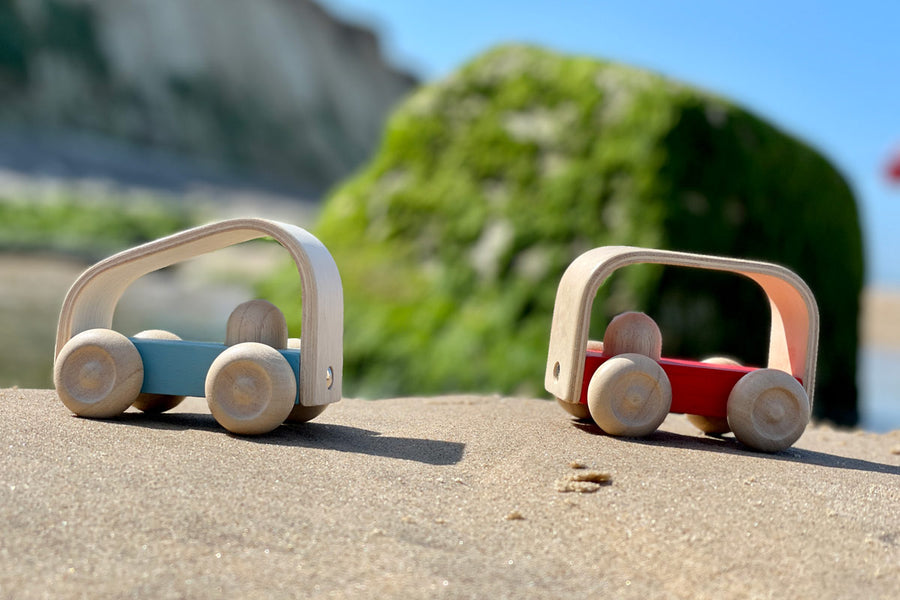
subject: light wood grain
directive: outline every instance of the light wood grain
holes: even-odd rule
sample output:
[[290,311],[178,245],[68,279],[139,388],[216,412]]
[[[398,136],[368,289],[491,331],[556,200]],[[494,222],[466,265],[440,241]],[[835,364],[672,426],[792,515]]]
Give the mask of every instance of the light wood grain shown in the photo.
[[740,379],[731,392],[727,405],[729,425],[738,440],[753,448],[768,452],[775,452],[788,448],[802,435],[810,416],[810,407],[806,392],[796,379],[787,373],[776,369],[760,369],[749,373]]
[[57,357],[54,366],[54,381],[59,397],[67,408],[79,416],[98,418],[109,418],[120,414],[126,410],[138,396],[143,382],[143,368],[141,358],[136,348],[123,334],[107,329],[90,329],[79,334],[66,343]]
[[583,404],[579,402],[567,402],[557,398],[557,402],[561,408],[579,420],[587,421],[591,420],[590,412],[587,404]]
[[223,427],[236,434],[251,435],[267,433],[283,423],[293,408],[296,391],[295,375],[286,359],[274,348],[258,342],[244,342],[230,347],[217,357],[210,368],[206,380],[205,393],[210,412]]
[[818,309],[812,292],[802,279],[787,268],[771,263],[670,251],[623,246],[607,246],[591,250],[576,258],[564,273],[558,288],[552,322],[545,382],[545,389],[563,402],[578,402],[584,375],[584,362],[588,338],[589,316],[593,301],[599,288],[613,272],[620,268],[635,264],[650,263],[730,272],[750,278],[761,286],[769,301],[772,315],[770,335],[768,366],[791,374],[801,379],[811,405],[813,401],[819,326]]
[[627,312],[618,315],[611,320],[605,332],[602,346],[604,354],[608,356],[614,356],[626,353],[633,353],[645,355],[657,361],[661,359],[662,336],[658,326],[653,319],[644,313],[636,312]]
[[301,404],[295,404],[285,420],[288,423],[302,423],[307,422],[321,415],[327,407],[327,405],[313,406],[305,406]]
[[297,226],[259,218],[242,218],[218,222],[184,231],[119,253],[96,264],[84,272],[71,287],[63,303],[57,331],[55,356],[59,355],[66,342],[74,335],[92,328],[110,328],[116,306],[124,290],[141,276],[195,256],[268,235],[283,246],[296,264],[302,287],[302,344],[300,371],[301,401],[308,406],[319,406],[340,400],[342,387],[343,347],[343,297],[340,277],[332,256],[321,242],[308,232]]
[[619,436],[643,436],[653,432],[662,424],[668,414],[671,405],[672,393],[668,378],[657,361],[645,355],[625,353],[611,358],[599,367],[592,377],[587,390],[587,398],[590,414],[596,424],[608,434]]
[[276,349],[282,349],[287,347],[288,339],[288,329],[284,315],[275,305],[268,301],[260,299],[256,299],[242,303],[232,311],[227,322],[226,329],[225,346],[232,346],[242,342],[252,341],[262,343]]
[[[252,341],[260,342],[277,349],[284,348],[301,349],[301,338],[288,338],[288,330],[283,314],[276,306],[266,300],[252,300],[242,304],[233,311],[229,318],[226,333],[226,345],[230,346],[238,343]],[[298,423],[307,422],[321,415],[328,405],[306,406],[301,402],[295,404],[286,418],[285,422]]]

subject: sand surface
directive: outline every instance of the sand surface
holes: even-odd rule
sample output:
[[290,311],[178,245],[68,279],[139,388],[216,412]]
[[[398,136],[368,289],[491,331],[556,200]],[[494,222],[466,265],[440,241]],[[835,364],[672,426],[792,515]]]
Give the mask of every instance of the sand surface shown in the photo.
[[[189,399],[176,413],[153,417],[131,412],[116,420],[95,421],[72,417],[51,391],[0,390],[0,598],[75,597],[205,598],[235,597],[558,598],[900,598],[900,431],[877,434],[810,427],[794,448],[772,456],[746,451],[732,439],[701,438],[681,416],[670,416],[659,432],[641,441],[611,438],[570,420],[554,403],[542,400],[487,397],[411,398],[375,401],[343,400],[310,424],[282,426],[268,436],[241,439],[227,434],[214,422],[202,400]],[[570,481],[593,471],[611,477],[605,485]],[[560,491],[582,485],[593,492]]]

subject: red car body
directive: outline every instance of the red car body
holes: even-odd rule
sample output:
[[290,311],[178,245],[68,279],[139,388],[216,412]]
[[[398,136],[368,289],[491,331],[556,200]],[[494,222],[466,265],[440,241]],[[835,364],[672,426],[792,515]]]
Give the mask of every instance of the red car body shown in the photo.
[[[741,377],[750,372],[756,370],[756,367],[724,365],[687,360],[662,358],[659,362],[669,379],[672,391],[672,400],[670,412],[725,418],[727,414],[727,402],[732,389]],[[594,373],[609,357],[600,352],[588,350],[585,361],[583,385],[579,402],[587,405],[587,390]]]

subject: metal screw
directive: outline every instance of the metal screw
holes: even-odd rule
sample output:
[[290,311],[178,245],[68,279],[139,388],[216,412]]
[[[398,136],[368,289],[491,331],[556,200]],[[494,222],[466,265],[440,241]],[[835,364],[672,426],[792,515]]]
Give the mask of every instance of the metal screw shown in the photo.
[[334,380],[332,367],[328,366],[325,371],[325,380],[327,385],[327,389],[331,389],[333,385]]

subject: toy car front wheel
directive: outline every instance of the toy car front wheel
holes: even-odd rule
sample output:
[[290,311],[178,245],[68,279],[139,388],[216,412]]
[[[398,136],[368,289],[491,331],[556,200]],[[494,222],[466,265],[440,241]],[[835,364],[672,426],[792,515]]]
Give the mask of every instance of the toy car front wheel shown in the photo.
[[96,418],[108,418],[121,414],[132,404],[137,397],[143,384],[143,364],[139,353],[130,340],[120,333],[107,329],[92,329],[80,333],[71,338],[63,347],[56,358],[54,366],[54,382],[58,395],[67,408],[77,415]]
[[728,423],[738,440],[750,447],[767,452],[776,452],[790,447],[802,434],[809,420],[810,408],[808,396],[802,385],[791,374],[775,369],[760,369],[751,372],[741,378],[730,393],[727,406]]
[[210,411],[218,422],[229,431],[239,434],[260,434],[269,432],[285,421],[293,409],[297,383],[292,369],[286,359],[274,348],[258,342],[244,342],[228,348],[213,361],[206,378],[205,392]]
[[655,360],[640,354],[625,353],[609,359],[594,373],[588,386],[587,397],[590,414],[599,427],[609,434],[619,436],[644,436],[656,430],[666,417],[670,409],[672,397],[671,386],[667,376],[660,365]]

